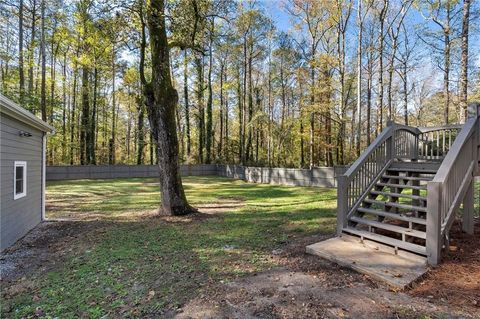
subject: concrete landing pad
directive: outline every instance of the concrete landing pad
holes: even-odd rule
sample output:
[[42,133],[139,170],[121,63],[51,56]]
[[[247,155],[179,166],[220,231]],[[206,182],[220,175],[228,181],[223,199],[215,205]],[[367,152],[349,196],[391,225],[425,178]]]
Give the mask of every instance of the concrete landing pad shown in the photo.
[[388,246],[371,241],[365,240],[361,243],[360,238],[348,235],[344,235],[313,244],[306,247],[307,253],[319,256],[367,275],[377,280],[382,281],[395,288],[403,289],[411,283],[427,272],[426,258],[405,252],[401,251],[396,255],[394,249]]

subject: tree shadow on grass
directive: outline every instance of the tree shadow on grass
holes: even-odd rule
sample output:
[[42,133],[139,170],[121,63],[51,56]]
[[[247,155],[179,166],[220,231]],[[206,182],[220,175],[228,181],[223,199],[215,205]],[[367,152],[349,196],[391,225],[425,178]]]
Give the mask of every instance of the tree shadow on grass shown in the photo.
[[[63,317],[100,317],[104,315],[134,317],[162,315],[177,308],[212,284],[260,271],[276,266],[276,261],[272,259],[272,251],[290,244],[298,238],[320,233],[331,234],[335,225],[332,190],[251,184],[225,178],[196,177],[184,179],[188,198],[194,205],[217,204],[234,201],[243,203],[237,207],[227,207],[222,213],[221,208],[214,216],[219,218],[187,218],[179,222],[142,213],[155,211],[159,203],[157,179],[128,179],[50,183],[48,189],[48,216],[71,217],[90,214],[102,220],[88,220],[61,224],[74,235],[56,237],[56,243],[63,243],[63,246],[46,247],[50,258],[27,276],[33,287],[8,298],[6,312],[16,316],[31,315],[38,306],[46,314]],[[133,219],[125,218],[128,212]],[[7,289],[16,285],[12,282]],[[103,222],[102,227],[95,226]],[[326,204],[328,208],[320,208]]]
[[[261,212],[243,212],[227,213],[221,220],[215,219],[196,220],[189,223],[174,224],[155,218],[142,221],[85,221],[54,223],[54,228],[46,232],[58,245],[53,245],[51,240],[30,241],[21,249],[30,250],[32,246],[43,246],[45,257],[39,265],[26,274],[29,290],[14,293],[17,280],[2,286],[7,306],[2,310],[7,318],[14,311],[16,316],[33,315],[38,308],[48,315],[64,317],[116,315],[137,316],[161,315],[168,311],[173,311],[197,295],[209,283],[232,279],[273,266],[268,258],[274,249],[289,242],[283,236],[289,232],[283,228],[286,218],[293,217],[294,213],[271,213],[267,216]],[[298,211],[298,216],[292,220],[312,221],[316,219],[314,210]],[[30,255],[29,259],[18,259],[22,263],[30,263],[36,256]]]

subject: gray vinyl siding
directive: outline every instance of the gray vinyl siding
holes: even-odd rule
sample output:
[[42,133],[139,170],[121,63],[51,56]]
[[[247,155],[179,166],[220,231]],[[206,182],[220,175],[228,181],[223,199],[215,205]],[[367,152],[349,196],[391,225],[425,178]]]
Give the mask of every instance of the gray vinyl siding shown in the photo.
[[[42,140],[43,132],[31,127],[4,114],[0,115],[0,181],[1,191],[0,198],[1,202],[0,207],[0,250],[7,248],[23,236],[40,222],[42,217]],[[14,164],[15,161],[25,161],[27,164],[27,179],[26,196],[18,199],[14,200],[13,188]],[[25,131],[31,133],[32,137],[19,137],[19,131]]]

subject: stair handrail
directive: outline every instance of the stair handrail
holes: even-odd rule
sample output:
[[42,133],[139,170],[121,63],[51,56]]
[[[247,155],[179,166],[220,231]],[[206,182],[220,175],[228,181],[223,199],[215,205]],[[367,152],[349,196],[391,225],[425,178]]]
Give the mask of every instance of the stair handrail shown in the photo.
[[[392,160],[392,142],[396,127],[392,121],[387,126],[347,170],[343,175],[338,176],[337,181],[337,234],[341,235],[343,227],[347,225],[348,217],[355,209],[364,197],[366,192],[371,184],[375,182]],[[367,167],[366,163],[374,157],[377,161],[376,165],[368,165],[372,167]]]
[[446,125],[437,126],[419,127],[415,128],[421,133],[425,133],[435,131],[451,129],[462,129],[463,125],[461,124],[450,124]]
[[472,186],[473,177],[477,168],[478,154],[478,144],[479,124],[478,111],[475,109],[470,118],[466,121],[445,157],[432,181],[427,182],[427,235],[426,242],[428,262],[432,265],[437,265],[440,261],[443,244],[455,217],[455,213],[458,209],[464,198],[466,193]]

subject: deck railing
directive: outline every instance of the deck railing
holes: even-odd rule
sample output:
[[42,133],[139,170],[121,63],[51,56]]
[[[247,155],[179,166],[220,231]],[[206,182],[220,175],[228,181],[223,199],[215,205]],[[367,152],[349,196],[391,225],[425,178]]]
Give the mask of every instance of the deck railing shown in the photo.
[[446,156],[463,125],[450,125],[448,126],[437,127],[431,128],[421,128],[417,129],[421,132],[418,136],[418,160],[442,160]]
[[[427,235],[426,242],[428,262],[432,265],[438,264],[441,257],[441,250],[444,244],[448,244],[448,234],[456,213],[463,201],[464,214],[472,213],[473,209],[473,178],[476,173],[478,162],[478,146],[479,120],[477,110],[478,106],[472,106],[474,109],[470,117],[465,124],[452,144],[433,180],[427,183]],[[467,223],[469,219],[464,219]]]

